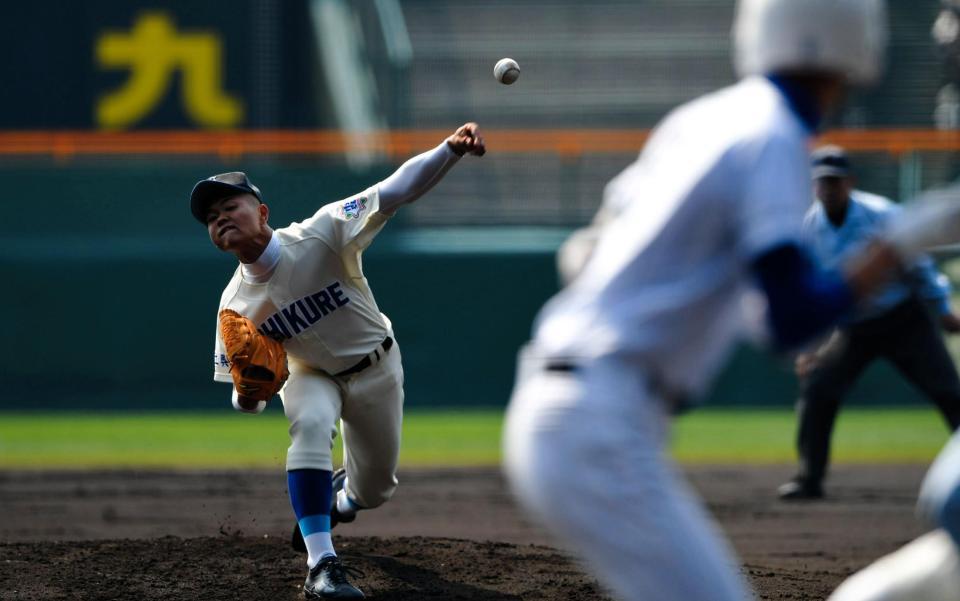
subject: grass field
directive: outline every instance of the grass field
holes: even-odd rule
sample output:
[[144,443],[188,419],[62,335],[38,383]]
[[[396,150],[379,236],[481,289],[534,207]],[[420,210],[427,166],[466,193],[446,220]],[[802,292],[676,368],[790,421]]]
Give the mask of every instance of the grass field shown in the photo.
[[[111,468],[134,467],[216,468],[281,466],[288,443],[286,418],[278,411],[255,416],[232,413],[0,413],[0,468]],[[676,420],[672,446],[675,457],[687,463],[772,463],[793,461],[794,415],[790,410],[751,410],[703,409]],[[928,408],[887,408],[870,410],[852,409],[842,412],[834,436],[834,455],[837,462],[926,462],[933,458],[948,436],[939,416]],[[492,465],[500,460],[501,410],[437,411],[412,410],[405,417],[401,463],[405,466],[445,466]]]

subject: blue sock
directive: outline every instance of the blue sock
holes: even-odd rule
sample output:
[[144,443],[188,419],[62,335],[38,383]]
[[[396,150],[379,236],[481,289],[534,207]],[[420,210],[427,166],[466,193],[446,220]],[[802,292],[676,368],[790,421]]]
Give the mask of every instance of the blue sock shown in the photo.
[[308,565],[313,568],[324,556],[335,555],[330,534],[330,513],[332,497],[332,472],[327,470],[308,469],[288,470],[288,489],[291,503],[308,551]]

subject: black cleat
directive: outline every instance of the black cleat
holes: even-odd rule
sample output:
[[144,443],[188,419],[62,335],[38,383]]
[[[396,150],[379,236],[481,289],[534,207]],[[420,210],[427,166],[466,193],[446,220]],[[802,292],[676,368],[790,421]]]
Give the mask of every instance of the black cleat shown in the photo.
[[364,593],[350,584],[347,579],[348,574],[356,576],[363,576],[362,572],[353,568],[349,568],[343,565],[336,555],[327,555],[314,568],[310,569],[304,585],[304,595],[306,599],[365,599]]
[[822,499],[824,496],[824,492],[820,483],[815,483],[799,479],[794,479],[780,486],[777,491],[780,499],[786,501],[801,501]]
[[[343,489],[346,476],[345,469],[341,468],[334,472],[332,479],[332,491],[331,520],[330,522],[332,530],[338,523],[346,523],[353,522],[356,518],[356,514],[345,516],[338,511],[336,505],[336,501],[338,492]],[[303,553],[307,552],[303,536],[298,523],[295,523],[291,535],[291,547],[296,551]]]

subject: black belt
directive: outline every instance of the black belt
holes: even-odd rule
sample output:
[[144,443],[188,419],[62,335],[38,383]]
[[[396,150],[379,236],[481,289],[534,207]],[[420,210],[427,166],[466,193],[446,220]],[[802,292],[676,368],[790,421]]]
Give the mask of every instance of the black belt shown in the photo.
[[[356,364],[349,368],[333,375],[336,377],[341,377],[351,375],[362,371],[374,364],[369,355],[367,355]],[[378,363],[382,358],[378,349],[382,349],[384,355],[393,347],[394,341],[391,337],[387,336],[383,341],[372,353],[376,355]]]
[[[690,408],[691,404],[687,395],[665,386],[662,380],[652,376],[649,372],[645,374],[647,378],[647,384],[652,392],[660,397],[667,402],[668,406],[672,413],[677,414],[681,413]],[[580,372],[583,367],[568,360],[554,360],[548,362],[544,365],[544,369],[551,372],[570,373]]]

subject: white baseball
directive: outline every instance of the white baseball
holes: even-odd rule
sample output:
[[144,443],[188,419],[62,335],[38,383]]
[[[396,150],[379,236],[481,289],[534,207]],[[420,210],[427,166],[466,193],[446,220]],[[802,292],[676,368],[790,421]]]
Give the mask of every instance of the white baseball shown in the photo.
[[494,75],[497,80],[505,85],[509,85],[517,81],[520,75],[520,69],[518,63],[514,60],[510,58],[503,58],[497,62],[494,68]]

